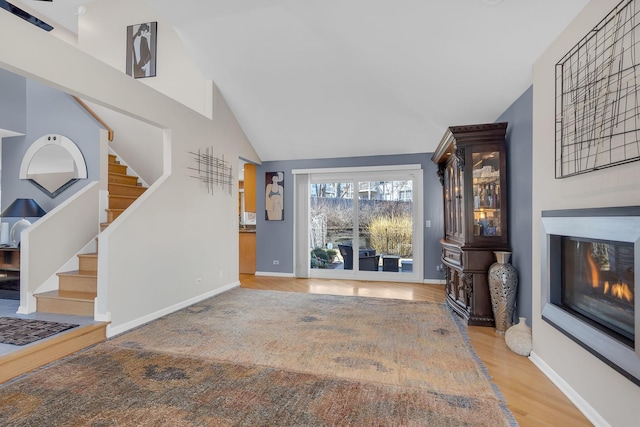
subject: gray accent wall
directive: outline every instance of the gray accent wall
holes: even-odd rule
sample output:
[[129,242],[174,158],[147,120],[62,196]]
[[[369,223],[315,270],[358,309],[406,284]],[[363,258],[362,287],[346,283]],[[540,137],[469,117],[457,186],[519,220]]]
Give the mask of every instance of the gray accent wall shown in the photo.
[[[256,270],[260,273],[293,274],[293,260],[294,207],[293,203],[294,191],[292,169],[301,169],[351,167],[416,164],[420,164],[423,170],[424,211],[424,220],[431,220],[431,227],[427,228],[422,224],[424,231],[424,279],[433,280],[440,280],[444,278],[437,270],[441,253],[439,241],[443,234],[442,195],[442,188],[437,175],[437,167],[430,161],[432,153],[419,153],[415,154],[303,160],[265,162],[256,168],[257,217],[256,222]],[[265,172],[284,171],[285,178],[284,215],[284,221],[265,221]],[[278,265],[273,264],[274,259],[280,260]]]
[[[257,167],[256,185],[257,191],[256,249],[257,253],[256,270],[260,273],[293,274],[293,177],[291,170],[296,169],[329,168],[410,164],[421,164],[423,169],[424,220],[431,220],[431,228],[424,228],[424,280],[444,280],[443,274],[437,271],[441,253],[439,241],[444,234],[442,196],[442,187],[438,179],[436,166],[430,161],[432,153],[419,153],[410,155],[399,155],[265,162]],[[530,325],[532,309],[532,181],[532,124],[533,88],[529,87],[496,121],[509,123],[506,136],[507,170],[509,205],[509,227],[512,263],[518,271],[519,284],[516,314],[526,318]],[[264,221],[264,202],[265,172],[285,171],[284,221]],[[274,258],[280,261],[278,265],[273,265]]]
[[0,68],[0,129],[9,130],[15,132],[22,133],[26,133],[26,79],[22,77]]
[[[66,200],[90,182],[100,180],[99,161],[99,127],[89,114],[67,94],[35,81],[26,79],[26,91],[21,94],[22,99],[26,99],[26,129],[25,136],[2,138],[2,177],[1,208],[5,208],[17,198],[32,198],[47,212]],[[23,156],[31,144],[40,137],[47,134],[61,134],[72,140],[82,152],[87,166],[88,178],[77,181],[55,198],[51,198],[30,182],[19,178],[19,172]],[[4,222],[14,223],[17,218],[2,218]],[[22,102],[19,94],[15,94],[17,103]]]
[[518,317],[527,317],[527,322],[531,327],[532,305],[532,183],[533,131],[533,87],[531,86],[498,118],[497,122],[508,122],[506,138],[509,221],[509,237],[512,253],[511,262],[518,272],[518,289],[516,313]]

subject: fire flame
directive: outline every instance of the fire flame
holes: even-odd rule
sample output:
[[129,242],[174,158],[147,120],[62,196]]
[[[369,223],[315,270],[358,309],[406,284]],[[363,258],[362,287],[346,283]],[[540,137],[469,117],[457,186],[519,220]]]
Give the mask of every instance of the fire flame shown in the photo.
[[[599,270],[596,265],[591,256],[586,256],[591,271],[592,287],[594,288],[598,288],[599,286]],[[604,286],[608,285],[607,281]],[[606,294],[606,289],[605,292]]]
[[[608,281],[604,281],[603,286],[603,294],[608,294],[616,298],[630,302],[632,302],[634,297],[634,293],[627,283],[619,282],[612,285]],[[591,271],[592,287],[597,289],[599,286],[599,270],[590,255],[587,259]]]
[[623,282],[619,282],[612,285],[607,281],[605,281],[604,284],[603,294],[608,294],[621,300],[626,300],[629,302],[633,301],[634,294],[629,285]]
[[611,293],[615,297],[620,299],[624,299],[630,302],[633,300],[633,293],[629,287],[626,283],[617,283],[612,286]]

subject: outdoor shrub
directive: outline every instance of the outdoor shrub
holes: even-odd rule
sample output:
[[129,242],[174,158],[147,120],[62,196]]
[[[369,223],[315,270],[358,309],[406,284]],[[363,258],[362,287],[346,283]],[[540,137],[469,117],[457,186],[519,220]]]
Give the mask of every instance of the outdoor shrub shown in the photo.
[[316,248],[312,250],[312,254],[316,257],[325,261],[328,261],[329,259],[329,255],[328,257],[327,251],[322,248]]
[[322,248],[316,248],[311,251],[311,263],[310,261],[311,268],[327,268],[332,258],[329,258],[327,251]]
[[378,253],[399,255],[401,257],[412,257],[412,220],[410,215],[403,214],[389,217],[385,216],[379,216],[372,219],[368,226],[368,232],[370,239],[369,243]]
[[[359,202],[359,210],[358,215],[360,228],[356,231],[361,241],[361,246],[377,248],[381,253],[386,253],[399,255],[412,253],[411,242],[411,228],[412,202],[403,201],[367,200],[362,198]],[[311,229],[312,245],[318,247],[324,247],[326,243],[330,242],[334,244],[345,241],[351,241],[353,237],[353,199],[343,198],[310,197]],[[397,236],[394,241],[390,240],[387,252],[387,237],[385,233],[383,241],[376,243],[379,247],[374,246],[370,240],[368,234],[374,221],[378,221],[381,218],[394,218],[406,220],[408,229],[404,238],[405,232],[400,233],[396,228],[396,223],[386,232]],[[322,218],[322,224],[317,223],[316,218]]]

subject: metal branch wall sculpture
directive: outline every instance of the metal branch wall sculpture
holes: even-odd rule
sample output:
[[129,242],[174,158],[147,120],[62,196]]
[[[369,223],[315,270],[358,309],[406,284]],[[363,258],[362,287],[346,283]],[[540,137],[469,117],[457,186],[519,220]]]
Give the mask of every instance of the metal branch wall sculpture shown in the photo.
[[640,75],[637,68],[640,64],[640,19],[638,15],[636,0],[624,0],[567,53],[556,65],[556,178],[562,178],[624,163],[640,160],[640,99],[639,95]]
[[213,147],[208,147],[203,151],[199,149],[197,153],[189,152],[193,157],[197,166],[187,168],[198,173],[195,175],[190,176],[202,182],[206,185],[208,193],[213,194],[215,187],[221,187],[231,195],[234,182],[233,177],[232,168],[229,163],[225,160],[223,155],[220,159],[214,155]]

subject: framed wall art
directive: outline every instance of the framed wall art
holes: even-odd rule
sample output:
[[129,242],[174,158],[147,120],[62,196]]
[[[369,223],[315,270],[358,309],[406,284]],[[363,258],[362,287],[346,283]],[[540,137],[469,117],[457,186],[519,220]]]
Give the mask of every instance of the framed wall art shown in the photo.
[[563,178],[625,163],[640,160],[640,142],[638,136],[640,129],[640,100],[638,93],[640,78],[636,70],[640,65],[640,27],[636,24],[640,18],[638,7],[640,0],[624,0],[574,46],[556,65],[556,178]]
[[157,33],[157,21],[127,26],[127,33],[126,73],[134,78],[156,77],[156,72]]
[[267,172],[265,175],[266,190],[265,188],[265,220],[270,221],[280,221],[284,220],[283,210],[284,206],[284,171],[279,171],[277,172]]

